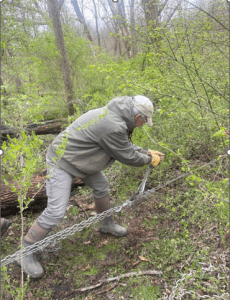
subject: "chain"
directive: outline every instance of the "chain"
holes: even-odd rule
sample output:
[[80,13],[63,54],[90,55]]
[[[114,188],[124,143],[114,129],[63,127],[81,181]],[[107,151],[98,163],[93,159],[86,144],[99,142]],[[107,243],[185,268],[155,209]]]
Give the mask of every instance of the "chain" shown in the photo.
[[[190,271],[188,274],[184,274],[181,279],[177,280],[174,286],[170,295],[166,295],[161,299],[164,300],[175,300],[173,299],[181,300],[185,294],[195,295],[197,298],[201,299],[226,300],[225,296],[228,296],[228,293],[225,293],[219,296],[220,295],[215,295],[211,296],[207,295],[201,295],[198,293],[192,290],[188,291],[186,289],[182,289],[178,288],[179,283],[183,282],[186,278],[187,277],[189,277],[193,275],[198,271],[195,270]],[[203,274],[217,270],[222,270],[230,272],[228,267],[226,267],[226,263],[225,256],[229,254],[229,248],[220,255],[220,259],[225,263],[220,265],[216,268],[210,264],[208,268],[203,267],[201,268],[202,274]],[[178,291],[177,295],[176,296],[177,289]],[[204,264],[202,263],[201,263],[199,264]],[[223,279],[221,278],[220,278],[218,279]]]
[[[53,235],[49,236],[42,240],[33,244],[33,245],[29,246],[22,250],[19,250],[12,255],[6,256],[1,262],[1,266],[7,265],[21,258],[36,252],[39,251],[44,251],[45,248],[56,245],[58,243],[62,240],[72,235],[76,232],[81,231],[86,228],[97,222],[102,220],[106,217],[114,214],[120,212],[123,208],[127,206],[129,207],[137,205],[141,203],[141,198],[145,198],[152,194],[157,190],[162,188],[167,185],[177,180],[190,174],[190,172],[179,176],[178,177],[166,182],[165,184],[157,186],[157,187],[149,190],[145,192],[142,192],[143,188],[140,192],[140,186],[142,187],[143,181],[146,182],[148,176],[145,176],[136,193],[134,198],[133,196],[120,206],[115,207],[105,211],[90,218],[63,230]],[[217,161],[216,159],[196,169],[200,169]],[[54,252],[62,248],[58,247],[47,251]],[[150,173],[150,168],[147,169],[146,175]]]
[[20,259],[22,254],[23,258],[24,257],[38,251],[43,251],[44,249],[52,244],[56,244],[60,242],[62,240],[75,233],[75,232],[82,231],[83,229],[88,227],[94,223],[104,219],[104,218],[113,214],[122,211],[120,210],[128,204],[124,203],[123,205],[116,207],[110,209],[102,213],[85,220],[78,224],[73,225],[72,227],[66,228],[66,229],[46,238],[41,241],[37,242],[30,246],[29,246],[22,250],[24,251],[18,250],[15,254],[7,256],[1,261],[1,265],[3,266],[8,265],[8,264]]

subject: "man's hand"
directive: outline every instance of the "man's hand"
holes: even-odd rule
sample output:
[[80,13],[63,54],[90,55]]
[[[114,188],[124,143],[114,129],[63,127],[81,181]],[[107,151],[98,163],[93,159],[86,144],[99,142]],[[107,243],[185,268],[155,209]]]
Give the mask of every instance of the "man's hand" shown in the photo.
[[154,167],[158,165],[160,161],[161,162],[162,162],[164,157],[164,154],[160,152],[151,150],[150,148],[147,153],[148,156],[148,154],[151,155],[152,159],[151,163]]

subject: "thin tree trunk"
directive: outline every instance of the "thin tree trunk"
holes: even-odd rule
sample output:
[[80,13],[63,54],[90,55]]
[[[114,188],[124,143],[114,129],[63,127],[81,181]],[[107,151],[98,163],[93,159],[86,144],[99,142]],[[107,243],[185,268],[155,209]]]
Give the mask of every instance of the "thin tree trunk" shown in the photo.
[[98,26],[98,17],[96,5],[95,0],[93,0],[95,13],[96,28],[97,33],[98,45],[100,47],[101,47],[100,36]]
[[71,0],[71,2],[73,6],[78,18],[80,23],[83,24],[84,28],[84,31],[87,36],[88,39],[92,42],[93,42],[93,40],[89,31],[86,23],[85,20],[84,16],[82,14],[79,6],[77,0]]
[[131,58],[131,48],[129,35],[129,31],[125,20],[127,19],[126,16],[125,8],[124,4],[124,0],[120,0],[118,4],[118,13],[121,17],[120,27],[122,32],[123,37],[125,38],[124,41],[125,46],[128,57],[129,58]]
[[48,25],[49,18],[43,11],[38,2],[36,1],[38,0],[33,0],[36,7],[38,11],[38,12],[44,19],[47,23]]
[[[132,37],[133,41],[136,36],[136,33],[134,28],[135,26],[134,8],[134,6],[135,0],[130,0],[130,15],[131,31],[131,32]],[[133,46],[132,49],[132,55],[135,56],[136,52],[135,46]]]
[[59,0],[59,10],[61,10],[62,6],[63,5],[65,0]]
[[64,39],[61,22],[60,19],[60,13],[59,9],[58,4],[55,0],[48,0],[48,5],[49,11],[52,21],[53,28],[56,40],[57,47],[61,55],[61,69],[63,77],[66,92],[67,98],[68,112],[69,116],[74,114],[74,108],[72,103],[74,95],[72,83],[70,75],[70,70],[66,49]]
[[[20,95],[20,93],[24,93],[22,82],[20,78],[19,78],[17,74],[15,74],[12,76],[12,80],[14,78],[16,86],[17,91]],[[13,54],[9,51],[6,49],[6,55],[10,57],[13,57]],[[9,81],[8,82],[9,84]]]
[[166,27],[171,20],[177,10],[178,10],[182,3],[182,1],[183,0],[179,1],[177,5],[170,14],[167,18],[166,23],[164,27]]
[[[126,17],[124,2],[124,0],[120,0],[116,5],[110,0],[107,0],[109,6],[113,17],[114,19],[118,14],[121,18],[119,19],[114,21],[114,25],[116,34],[120,32],[118,31],[121,30],[122,35],[124,38],[124,44],[127,51],[128,57],[129,58],[131,57],[130,50],[131,48],[129,38],[129,33],[128,28],[125,21]],[[119,47],[120,55],[122,55],[121,46],[121,40],[119,36]]]
[[[118,51],[118,55],[120,56],[122,55],[121,46],[120,37],[116,35],[119,33],[119,25],[120,27],[118,20],[117,21],[114,17],[119,14],[115,10],[117,3],[113,3],[112,1],[108,0],[107,1],[107,2],[111,11],[113,17],[112,20],[111,20],[114,27],[115,35],[116,33],[115,42],[116,43],[115,50],[115,56],[117,51]],[[103,4],[104,8],[106,7]]]
[[[7,96],[7,93],[5,88],[2,88],[2,94],[3,96]],[[2,78],[3,77],[0,77],[0,80],[1,88],[4,84]]]
[[25,93],[23,91],[23,87],[21,79],[16,75],[14,76],[17,90],[18,93],[20,94],[21,93]]
[[[158,1],[156,0],[142,0],[142,2],[145,14],[145,18],[147,27],[151,30],[151,34],[153,34],[155,29],[158,25]],[[154,39],[156,38],[150,37],[151,43],[154,44],[155,44],[156,40]]]
[[2,93],[3,97],[4,95],[4,99],[2,99],[2,100],[4,107],[6,107],[8,103],[7,96],[7,92],[5,88],[2,88],[3,84],[4,86],[3,81],[1,76],[0,81],[0,82]]

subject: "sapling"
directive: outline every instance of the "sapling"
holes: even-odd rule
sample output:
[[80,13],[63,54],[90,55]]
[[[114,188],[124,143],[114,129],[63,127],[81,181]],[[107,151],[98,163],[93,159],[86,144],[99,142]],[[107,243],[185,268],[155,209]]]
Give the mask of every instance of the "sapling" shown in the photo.
[[[23,248],[23,244],[22,246],[24,227],[23,216],[23,212],[28,206],[33,199],[26,197],[28,190],[31,185],[31,179],[38,166],[42,163],[42,156],[40,153],[40,148],[43,142],[33,131],[31,137],[27,136],[25,132],[21,131],[19,136],[17,139],[8,137],[8,143],[4,142],[2,148],[5,154],[3,157],[3,162],[7,168],[8,174],[14,181],[10,184],[12,192],[17,192],[20,211],[21,221],[21,237],[20,241],[21,245],[21,265],[23,265],[23,258],[22,254]],[[57,151],[58,157],[55,167],[60,159],[64,153],[65,149],[68,139],[68,134],[66,134],[66,138],[63,138],[63,143],[58,147]],[[23,294],[23,268],[21,268],[21,288],[19,291],[18,298],[20,299]],[[5,178],[4,181],[7,186],[9,184]],[[50,175],[45,176],[49,177]],[[37,187],[39,188],[39,184]]]
[[[10,185],[12,191],[17,193],[20,211],[21,221],[21,253],[23,249],[22,244],[24,227],[23,218],[23,212],[28,206],[32,199],[26,197],[27,192],[31,185],[31,178],[36,170],[38,165],[42,163],[42,157],[39,153],[40,147],[42,143],[41,139],[33,133],[31,137],[27,136],[23,130],[17,139],[8,137],[8,143],[4,142],[2,147],[5,153],[2,160],[6,167],[9,175],[14,180]],[[23,269],[21,270],[22,278],[21,283],[22,293],[23,295]],[[21,263],[23,263],[23,258],[21,254]],[[4,179],[6,185],[10,184]]]

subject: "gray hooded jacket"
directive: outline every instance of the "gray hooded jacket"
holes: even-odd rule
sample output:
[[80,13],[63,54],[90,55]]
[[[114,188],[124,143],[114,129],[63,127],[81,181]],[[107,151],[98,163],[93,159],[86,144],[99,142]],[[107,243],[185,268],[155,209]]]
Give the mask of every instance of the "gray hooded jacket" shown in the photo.
[[55,138],[48,150],[47,154],[47,158],[57,157],[56,151],[57,147],[62,143],[62,138],[65,138],[65,133],[68,133],[68,140],[64,154],[57,164],[61,168],[75,177],[84,178],[88,175],[102,170],[108,167],[116,160],[124,164],[140,167],[151,163],[151,158],[143,148],[136,146],[128,140],[134,129],[134,117],[132,97],[123,96],[111,100],[108,105],[98,109],[91,110],[81,116]]

